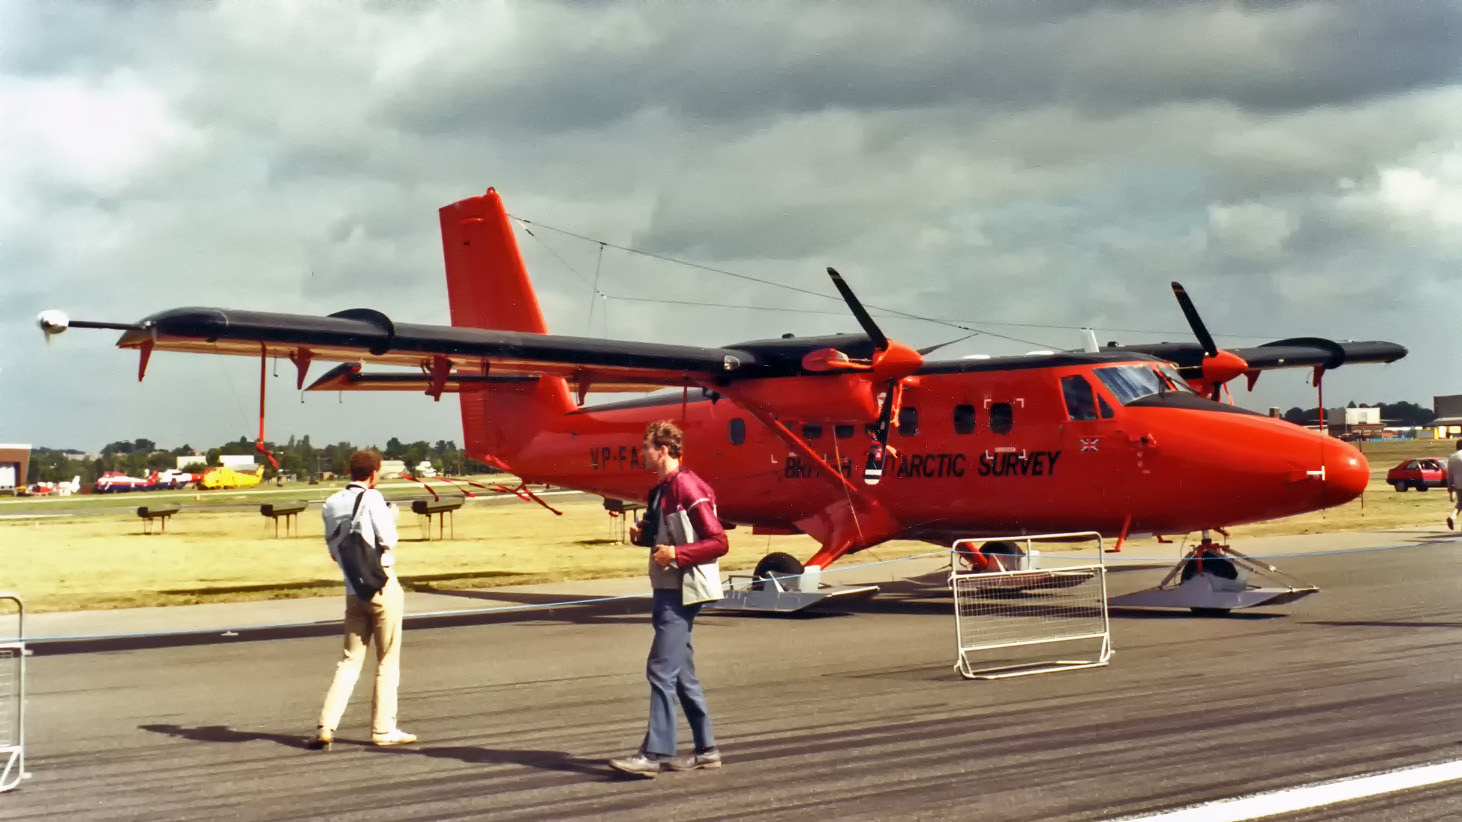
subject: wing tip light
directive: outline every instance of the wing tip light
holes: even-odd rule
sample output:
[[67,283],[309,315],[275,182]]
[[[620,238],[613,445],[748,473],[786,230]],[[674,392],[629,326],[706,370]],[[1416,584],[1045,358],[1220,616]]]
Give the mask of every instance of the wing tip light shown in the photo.
[[58,310],[50,309],[41,312],[37,317],[37,324],[43,332],[48,340],[52,336],[66,331],[70,326],[70,318],[63,312]]

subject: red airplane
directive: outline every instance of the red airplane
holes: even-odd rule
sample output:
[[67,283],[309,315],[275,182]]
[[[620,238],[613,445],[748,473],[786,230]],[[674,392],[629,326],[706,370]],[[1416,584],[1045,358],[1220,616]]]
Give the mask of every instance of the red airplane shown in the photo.
[[[822,546],[806,563],[822,569],[844,555],[896,538],[948,544],[957,538],[1092,530],[1118,539],[1137,533],[1178,534],[1292,515],[1346,503],[1361,494],[1370,476],[1367,461],[1354,446],[1318,432],[1210,399],[1231,378],[1272,368],[1312,367],[1318,375],[1345,362],[1391,362],[1407,352],[1394,343],[1296,339],[1245,349],[1218,350],[1179,285],[1173,286],[1200,342],[1116,346],[1064,353],[939,361],[885,336],[836,272],[828,271],[864,333],[755,341],[710,348],[549,335],[499,194],[492,190],[440,209],[452,325],[399,324],[380,311],[354,308],[324,317],[195,307],[163,311],[134,324],[72,322],[58,312],[43,313],[39,323],[49,335],[73,326],[124,330],[118,346],[141,351],[140,379],[154,350],[241,355],[292,360],[301,386],[313,361],[341,362],[308,390],[417,390],[439,400],[444,393],[458,393],[467,454],[534,483],[551,483],[616,499],[642,501],[649,488],[638,450],[647,422],[669,417],[686,429],[689,464],[717,490],[720,516],[766,534],[808,533]],[[667,386],[682,390],[609,404],[582,406],[587,392],[643,392]],[[801,565],[783,553],[765,558],[758,572],[800,573]],[[368,373],[362,363],[408,367],[410,372]]]

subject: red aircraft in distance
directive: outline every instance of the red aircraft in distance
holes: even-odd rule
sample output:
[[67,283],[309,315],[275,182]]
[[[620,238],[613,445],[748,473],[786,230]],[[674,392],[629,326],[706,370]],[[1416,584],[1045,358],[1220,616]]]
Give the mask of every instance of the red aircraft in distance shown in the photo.
[[[1346,362],[1391,362],[1407,353],[1396,343],[1295,339],[1241,349],[1218,349],[1180,286],[1173,286],[1199,342],[1096,347],[1065,353],[938,361],[885,335],[835,271],[827,270],[864,333],[755,341],[710,348],[561,336],[548,332],[499,194],[492,190],[440,209],[452,325],[399,324],[380,311],[353,308],[326,317],[197,307],[162,311],[133,324],[70,321],[59,312],[43,313],[39,324],[50,335],[71,326],[122,329],[118,346],[141,351],[140,379],[154,350],[289,359],[296,364],[300,388],[313,361],[341,362],[308,390],[415,390],[433,397],[458,393],[467,454],[534,483],[550,483],[622,500],[643,500],[648,484],[638,453],[645,425],[655,419],[674,418],[687,431],[689,464],[717,490],[720,516],[762,534],[810,534],[821,546],[806,563],[822,569],[847,554],[899,537],[948,545],[955,539],[1088,530],[1119,538],[1136,533],[1179,534],[1298,514],[1344,503],[1360,495],[1370,478],[1366,458],[1348,442],[1212,399],[1229,379],[1274,368],[1313,367],[1316,377]],[[621,402],[583,407],[587,392],[645,392],[667,386],[682,390]],[[758,572],[798,573],[803,568],[784,553],[765,558]],[[364,363],[410,368],[395,373],[362,371]]]

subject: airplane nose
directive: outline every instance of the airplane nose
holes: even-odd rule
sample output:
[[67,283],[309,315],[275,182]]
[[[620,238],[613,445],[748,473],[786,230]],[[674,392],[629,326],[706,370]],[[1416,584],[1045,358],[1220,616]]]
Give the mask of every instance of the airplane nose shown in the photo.
[[1326,496],[1337,504],[1355,499],[1365,491],[1370,478],[1369,464],[1363,454],[1353,444],[1337,439],[1327,437],[1324,449],[1324,462],[1326,490]]

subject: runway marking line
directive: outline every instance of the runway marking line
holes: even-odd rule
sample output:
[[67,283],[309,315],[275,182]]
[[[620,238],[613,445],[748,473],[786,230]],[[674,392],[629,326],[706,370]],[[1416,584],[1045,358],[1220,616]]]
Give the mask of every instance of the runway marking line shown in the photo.
[[1112,822],[1237,822],[1299,811],[1462,779],[1462,759],[1447,762],[1416,766],[1227,799],[1217,800],[1184,808],[1147,815],[1123,817]]

